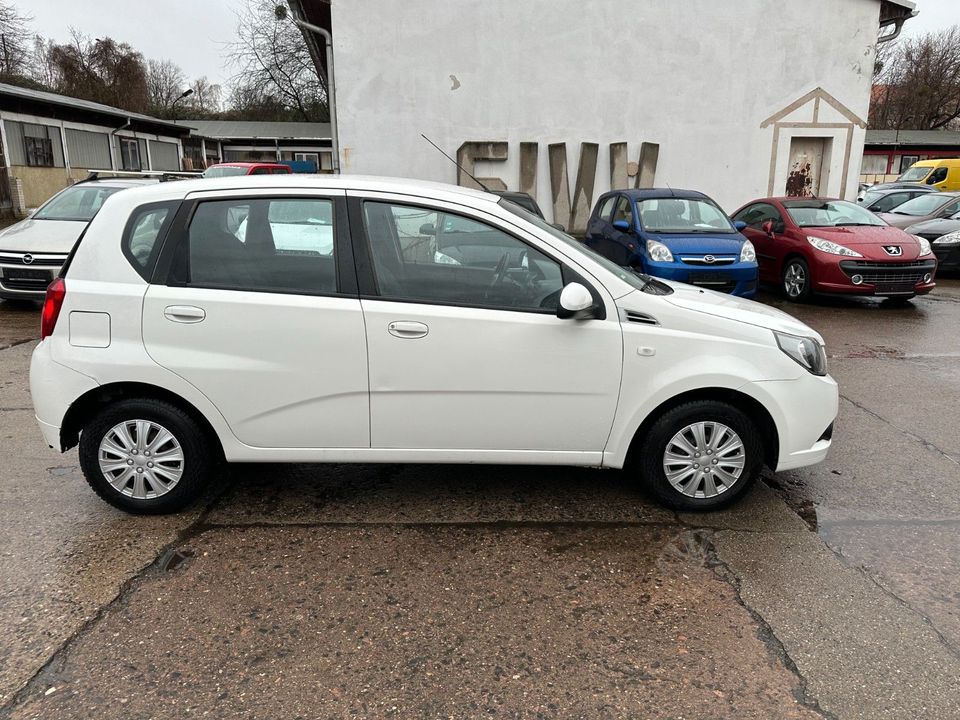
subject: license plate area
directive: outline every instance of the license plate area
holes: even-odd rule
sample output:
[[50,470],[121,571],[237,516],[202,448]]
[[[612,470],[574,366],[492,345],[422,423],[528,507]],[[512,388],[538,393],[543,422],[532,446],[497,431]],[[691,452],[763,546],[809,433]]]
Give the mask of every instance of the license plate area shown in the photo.
[[52,272],[48,270],[35,269],[29,268],[12,268],[8,267],[4,269],[4,276],[6,279],[19,280],[41,280],[52,281]]
[[717,272],[699,272],[690,274],[690,283],[695,285],[700,284],[725,284],[729,279],[725,273]]

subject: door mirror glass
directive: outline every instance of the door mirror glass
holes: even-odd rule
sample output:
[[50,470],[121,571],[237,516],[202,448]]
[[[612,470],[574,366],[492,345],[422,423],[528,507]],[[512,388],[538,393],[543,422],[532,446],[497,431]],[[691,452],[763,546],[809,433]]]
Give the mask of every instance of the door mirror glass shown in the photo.
[[762,225],[762,229],[767,236],[774,237],[774,224],[772,220],[766,220]]
[[425,223],[420,226],[419,231],[420,235],[436,235],[436,229],[434,223]]
[[734,226],[737,231],[741,231],[745,229],[747,227],[747,223],[741,220],[738,220],[734,222]]
[[561,318],[580,318],[593,317],[594,301],[590,291],[583,285],[577,282],[572,282],[565,285],[561,292],[557,314]]
[[622,232],[628,232],[630,229],[630,225],[628,221],[624,220],[617,220],[612,223],[613,227]]

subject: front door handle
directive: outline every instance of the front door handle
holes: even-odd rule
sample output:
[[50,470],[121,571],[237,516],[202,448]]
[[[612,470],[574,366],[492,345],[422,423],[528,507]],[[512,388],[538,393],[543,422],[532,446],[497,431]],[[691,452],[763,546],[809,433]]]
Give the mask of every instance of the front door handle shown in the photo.
[[205,311],[201,308],[193,306],[176,305],[168,306],[164,309],[164,315],[168,320],[181,323],[197,323],[205,320]]
[[395,337],[406,339],[415,339],[425,337],[428,333],[429,329],[427,325],[421,322],[409,321],[393,321],[388,326],[388,332]]

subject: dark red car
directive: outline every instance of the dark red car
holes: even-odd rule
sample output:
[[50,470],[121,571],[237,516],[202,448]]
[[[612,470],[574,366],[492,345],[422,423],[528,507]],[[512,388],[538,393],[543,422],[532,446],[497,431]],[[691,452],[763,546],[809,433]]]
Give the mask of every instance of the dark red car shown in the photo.
[[210,165],[203,173],[204,178],[249,175],[272,174],[290,174],[293,170],[287,165],[278,163],[260,162],[229,162]]
[[733,219],[746,224],[741,232],[752,242],[756,250],[760,282],[779,286],[791,301],[805,301],[814,293],[832,293],[885,296],[903,299],[930,292],[935,286],[934,279],[937,263],[928,241],[891,226],[861,206],[843,200],[789,197],[754,200],[733,214]]

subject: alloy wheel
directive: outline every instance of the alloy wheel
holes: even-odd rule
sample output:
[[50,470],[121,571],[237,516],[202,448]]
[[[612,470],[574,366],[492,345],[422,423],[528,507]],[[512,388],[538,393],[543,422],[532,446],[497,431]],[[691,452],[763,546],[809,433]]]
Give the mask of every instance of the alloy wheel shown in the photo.
[[184,455],[181,445],[171,432],[157,423],[142,419],[122,421],[110,429],[101,440],[98,453],[99,467],[105,478],[114,489],[123,495],[137,499],[155,499],[171,491],[178,483],[184,473]]
[[662,463],[668,482],[681,494],[695,498],[712,498],[726,492],[740,479],[746,465],[746,455],[743,442],[736,432],[728,426],[715,421],[702,421],[688,425],[675,434],[667,444]]
[[806,282],[806,275],[803,267],[796,263],[791,263],[787,268],[784,274],[784,288],[789,297],[794,298],[800,297],[805,288]]

